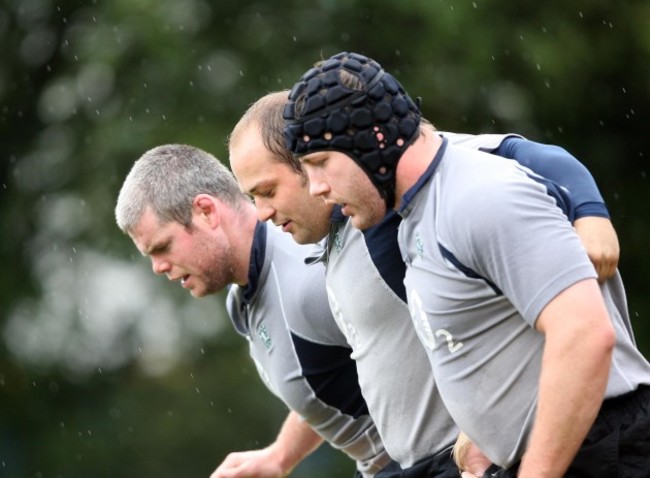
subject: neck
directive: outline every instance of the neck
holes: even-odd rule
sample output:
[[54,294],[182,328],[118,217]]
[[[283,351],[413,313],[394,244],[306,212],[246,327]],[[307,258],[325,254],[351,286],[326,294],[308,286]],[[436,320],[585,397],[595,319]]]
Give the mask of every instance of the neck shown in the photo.
[[407,149],[399,160],[396,171],[396,193],[395,210],[399,209],[402,197],[418,180],[426,170],[429,165],[442,144],[442,140],[438,134],[432,129],[422,128],[421,133],[417,140],[410,146]]
[[240,209],[232,212],[228,227],[233,238],[239,238],[232,241],[234,257],[235,257],[235,268],[233,282],[239,285],[243,286],[247,284],[251,258],[251,252],[257,221],[255,206],[247,202],[240,204]]

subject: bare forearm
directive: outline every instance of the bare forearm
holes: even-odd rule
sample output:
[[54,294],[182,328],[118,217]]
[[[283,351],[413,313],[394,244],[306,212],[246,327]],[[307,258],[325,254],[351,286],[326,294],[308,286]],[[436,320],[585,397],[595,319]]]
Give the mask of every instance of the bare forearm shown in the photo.
[[292,411],[287,417],[274,443],[270,446],[277,455],[284,469],[290,471],[307,456],[319,447],[324,441],[322,437],[313,430],[309,424],[302,420],[298,414]]
[[262,449],[230,453],[212,474],[209,478],[283,478],[289,475],[294,468],[308,455],[314,451],[324,440],[306,423],[302,421],[296,413],[291,412],[287,417],[275,441],[270,445]]

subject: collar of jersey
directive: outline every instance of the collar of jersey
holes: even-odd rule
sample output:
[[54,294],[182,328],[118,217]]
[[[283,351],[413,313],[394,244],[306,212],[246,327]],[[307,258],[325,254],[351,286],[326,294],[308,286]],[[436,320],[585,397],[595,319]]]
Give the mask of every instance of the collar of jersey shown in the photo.
[[244,304],[249,304],[254,298],[256,294],[260,275],[264,263],[267,233],[266,224],[258,221],[256,225],[252,244],[248,276],[248,283],[245,287],[242,296],[242,300]]
[[433,159],[425,171],[414,185],[409,189],[405,193],[402,197],[400,207],[397,213],[404,217],[408,215],[410,210],[410,203],[417,194],[433,175],[445,153],[448,143],[448,139],[442,136],[442,143]]

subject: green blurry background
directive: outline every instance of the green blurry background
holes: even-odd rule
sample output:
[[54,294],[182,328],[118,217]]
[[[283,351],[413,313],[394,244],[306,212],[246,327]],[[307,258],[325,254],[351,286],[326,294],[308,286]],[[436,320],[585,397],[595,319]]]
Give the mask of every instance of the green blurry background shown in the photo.
[[[324,0],[318,1],[182,0],[0,0],[0,476],[16,478],[143,477],[207,477],[229,451],[265,446],[272,440],[287,410],[263,386],[247,356],[246,343],[231,329],[223,309],[223,295],[197,300],[151,273],[149,264],[114,224],[113,209],[118,190],[133,161],[150,148],[163,143],[190,143],[226,159],[225,138],[246,107],[263,93],[290,86],[313,62],[343,50],[359,51],[378,60],[399,79],[413,96],[422,96],[424,114],[440,129],[468,132],[519,132],[534,140],[564,145],[591,169],[610,208],[622,245],[621,269],[627,285],[630,310],[641,349],[650,356],[650,298],[648,294],[650,192],[648,182],[650,95],[650,3],[644,1],[573,0],[540,2],[507,0]],[[353,464],[326,445],[294,472],[295,477],[349,477]]]

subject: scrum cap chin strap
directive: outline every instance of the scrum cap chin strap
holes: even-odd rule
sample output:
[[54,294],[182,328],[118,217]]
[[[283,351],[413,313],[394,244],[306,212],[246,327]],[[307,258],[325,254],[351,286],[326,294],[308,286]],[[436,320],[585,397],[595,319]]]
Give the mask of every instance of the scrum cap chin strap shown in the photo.
[[293,88],[283,115],[286,122],[284,134],[287,147],[297,156],[325,150],[339,151],[351,157],[368,175],[383,197],[389,209],[395,205],[395,173],[398,161],[406,148],[417,136],[421,115],[419,106],[408,96],[399,82],[376,62],[360,54],[341,52],[306,72]]

